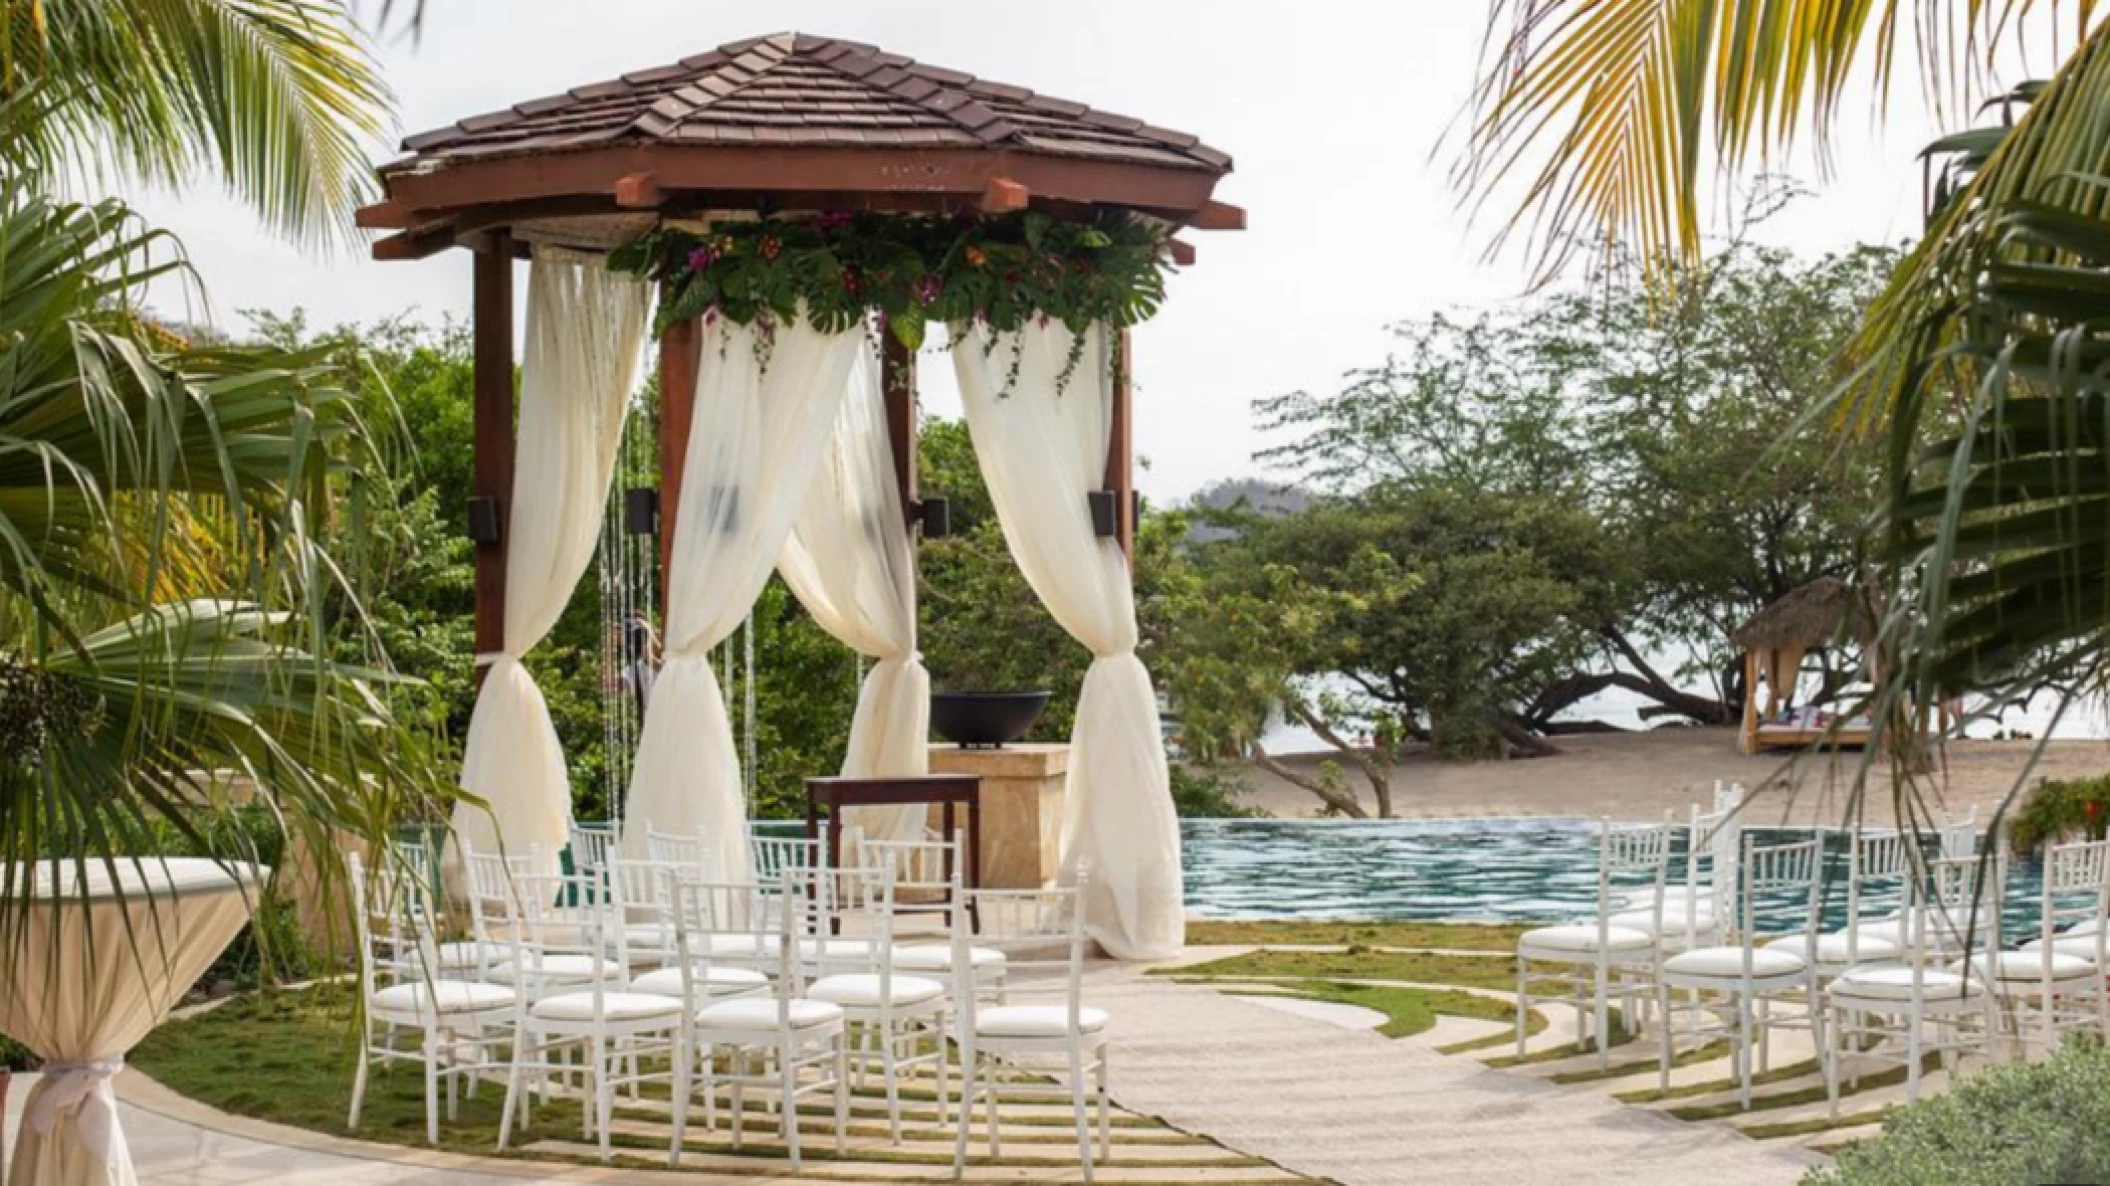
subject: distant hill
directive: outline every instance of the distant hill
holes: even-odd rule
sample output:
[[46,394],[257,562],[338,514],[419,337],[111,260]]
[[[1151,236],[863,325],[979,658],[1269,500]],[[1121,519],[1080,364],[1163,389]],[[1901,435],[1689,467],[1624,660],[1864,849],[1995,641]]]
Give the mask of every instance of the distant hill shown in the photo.
[[[1224,478],[1204,487],[1189,498],[1187,505],[1196,509],[1229,510],[1244,503],[1251,509],[1267,516],[1280,516],[1300,513],[1312,503],[1314,495],[1294,485],[1284,485],[1255,478]],[[1197,522],[1190,530],[1187,538],[1190,543],[1207,543],[1226,538],[1230,533],[1222,527]]]

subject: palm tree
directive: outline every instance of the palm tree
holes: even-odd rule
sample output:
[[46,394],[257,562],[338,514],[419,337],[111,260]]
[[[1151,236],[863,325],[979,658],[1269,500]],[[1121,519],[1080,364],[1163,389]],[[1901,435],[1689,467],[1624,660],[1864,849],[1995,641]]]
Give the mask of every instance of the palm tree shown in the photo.
[[1923,93],[1950,112],[1967,111],[1984,92],[1992,61],[2057,13],[2070,20],[2055,31],[2073,47],[2049,78],[1997,101],[2014,123],[1950,137],[1929,151],[1962,155],[1964,167],[1945,173],[1921,244],[1907,257],[1842,359],[1838,425],[1874,434],[1886,457],[1889,489],[1883,532],[1892,600],[1880,643],[1878,709],[1902,724],[1906,707],[1969,688],[2014,698],[2036,688],[2101,689],[2110,652],[2110,118],[2110,31],[2092,0],[2065,7],[2028,0],[1759,0],[1493,0],[1494,25],[1461,177],[1484,193],[1519,190],[1516,228],[1536,235],[1538,266],[1552,270],[1582,242],[1625,239],[1654,254],[1698,255],[1703,181],[1765,164],[1797,146],[1822,149],[1837,119],[1866,111],[1863,88],[1887,104],[1898,75],[1919,67]]
[[[44,178],[96,186],[111,180],[180,187],[200,174],[211,174],[251,205],[274,232],[307,244],[352,243],[352,211],[372,192],[366,145],[381,136],[392,100],[343,0],[0,0],[0,100],[44,95],[43,112],[8,129],[17,142],[10,155]],[[20,118],[31,107],[10,108]]]
[[[190,344],[152,322],[138,304],[149,281],[188,272],[179,248],[115,201],[77,204],[48,197],[11,136],[0,135],[0,868],[46,856],[93,863],[180,846],[208,849],[236,781],[326,864],[348,833],[378,843],[436,787],[416,745],[391,723],[386,670],[333,658],[359,649],[334,622],[356,624],[359,594],[319,542],[334,489],[382,467],[381,440],[340,386],[341,372],[316,353]],[[34,890],[24,878],[0,878],[0,944],[15,940]],[[31,127],[38,116],[19,99],[0,104],[8,129]],[[23,138],[30,154],[41,151],[40,130]]]

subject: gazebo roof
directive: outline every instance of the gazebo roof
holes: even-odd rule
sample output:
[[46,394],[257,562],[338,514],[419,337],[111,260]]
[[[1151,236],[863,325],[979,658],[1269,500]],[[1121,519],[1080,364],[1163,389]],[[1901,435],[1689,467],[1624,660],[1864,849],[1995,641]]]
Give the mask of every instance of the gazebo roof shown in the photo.
[[1854,639],[1864,643],[1874,635],[1874,616],[1868,604],[1845,581],[1827,575],[1795,589],[1759,611],[1732,633],[1732,642],[1746,650],[1800,649],[1819,650],[1841,641],[1842,626],[1849,626]]
[[524,223],[555,223],[556,237],[614,242],[645,221],[638,212],[681,216],[716,210],[861,208],[996,213],[1036,204],[1052,208],[1121,207],[1201,229],[1237,229],[1243,212],[1212,201],[1214,183],[1231,169],[1231,158],[1188,135],[850,41],[784,32],[729,44],[674,63],[521,103],[405,139],[408,156],[380,172],[390,200],[362,212],[362,224],[406,232],[376,244],[377,258],[420,257],[484,230]]

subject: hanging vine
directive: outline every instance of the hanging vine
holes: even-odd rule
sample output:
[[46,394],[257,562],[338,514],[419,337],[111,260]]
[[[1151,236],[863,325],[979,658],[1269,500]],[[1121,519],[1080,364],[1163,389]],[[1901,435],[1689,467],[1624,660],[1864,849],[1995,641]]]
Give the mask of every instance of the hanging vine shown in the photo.
[[891,334],[912,350],[921,346],[929,322],[985,325],[1001,334],[1056,319],[1079,335],[1063,380],[1082,357],[1084,331],[1096,323],[1122,329],[1150,319],[1164,299],[1166,275],[1172,270],[1162,227],[1134,216],[1108,213],[1082,223],[1030,212],[975,218],[850,212],[723,223],[701,231],[665,225],[610,253],[609,268],[650,278],[661,286],[654,333],[694,316],[772,329],[803,314],[817,330],[841,333],[877,309]]

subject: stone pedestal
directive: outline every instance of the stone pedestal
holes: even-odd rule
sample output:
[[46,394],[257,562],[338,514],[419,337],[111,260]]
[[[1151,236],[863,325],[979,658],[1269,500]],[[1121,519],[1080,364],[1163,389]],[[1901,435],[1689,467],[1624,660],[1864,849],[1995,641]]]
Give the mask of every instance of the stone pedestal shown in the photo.
[[932,745],[928,763],[932,774],[969,774],[980,778],[982,864],[980,885],[991,888],[1042,888],[1056,881],[1070,747],[1065,744],[1023,744],[994,749],[964,749],[951,745]]

